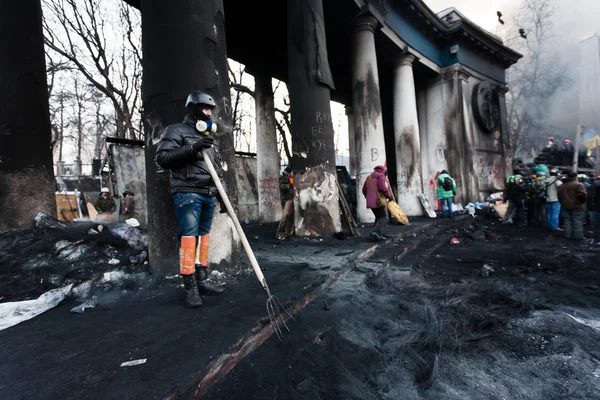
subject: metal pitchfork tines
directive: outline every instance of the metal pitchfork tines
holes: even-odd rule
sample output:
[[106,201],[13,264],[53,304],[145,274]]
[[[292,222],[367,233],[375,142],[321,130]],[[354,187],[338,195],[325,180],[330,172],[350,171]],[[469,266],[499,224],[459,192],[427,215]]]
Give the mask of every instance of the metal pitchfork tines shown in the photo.
[[266,303],[269,319],[272,326],[279,339],[282,340],[282,330],[280,324],[281,323],[285,328],[288,332],[291,332],[285,321],[284,317],[281,315],[280,310],[282,310],[293,320],[295,320],[291,314],[282,306],[277,297],[271,294],[265,279],[263,277],[262,285],[266,292],[268,297]]
[[266,303],[268,315],[272,326],[279,339],[282,340],[282,330],[280,324],[281,323],[289,333],[290,331],[280,311],[282,310],[293,320],[293,316],[283,307],[279,301],[270,291],[265,278],[260,268],[243,230],[223,187],[216,171],[207,153],[202,150],[202,155],[211,176],[217,188],[223,202],[241,240],[243,246],[249,259],[256,276],[266,292],[268,297]]

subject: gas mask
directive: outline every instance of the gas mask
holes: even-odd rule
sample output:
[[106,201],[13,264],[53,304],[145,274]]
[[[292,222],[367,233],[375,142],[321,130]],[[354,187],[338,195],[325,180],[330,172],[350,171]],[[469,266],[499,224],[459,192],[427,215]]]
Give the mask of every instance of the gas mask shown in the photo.
[[195,125],[196,129],[201,133],[205,135],[208,135],[212,133],[216,133],[217,129],[217,125],[203,112],[203,108],[207,108],[206,105],[198,104],[193,106],[193,113],[197,121]]
[[216,133],[217,129],[217,125],[211,120],[197,120],[196,124],[195,125],[196,129],[201,133],[205,135],[208,135],[212,133]]

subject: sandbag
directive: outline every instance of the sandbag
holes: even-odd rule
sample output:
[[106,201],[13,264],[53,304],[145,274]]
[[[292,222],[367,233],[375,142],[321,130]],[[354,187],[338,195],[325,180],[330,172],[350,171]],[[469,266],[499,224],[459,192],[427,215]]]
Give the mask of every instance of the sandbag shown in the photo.
[[404,225],[408,225],[409,223],[408,217],[406,215],[401,208],[394,200],[388,202],[388,210],[390,213],[390,215],[400,223]]

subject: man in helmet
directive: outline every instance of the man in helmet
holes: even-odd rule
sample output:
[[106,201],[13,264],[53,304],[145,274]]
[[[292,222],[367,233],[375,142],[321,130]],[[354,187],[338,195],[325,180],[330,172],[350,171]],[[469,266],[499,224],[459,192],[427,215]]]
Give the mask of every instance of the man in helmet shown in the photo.
[[572,165],[573,163],[575,149],[573,144],[572,144],[571,140],[567,139],[565,139],[562,143],[562,159],[560,165],[567,166]]
[[[221,294],[223,290],[207,284],[208,273],[207,268],[210,232],[215,209],[215,204],[218,192],[202,156],[203,150],[208,155],[219,175],[222,176],[221,163],[214,137],[217,127],[212,118],[216,103],[209,94],[199,91],[191,92],[186,101],[188,112],[182,123],[169,124],[163,133],[156,151],[156,161],[163,168],[170,170],[170,185],[175,207],[179,231],[180,251],[180,273],[183,277],[186,294],[185,304],[191,308],[203,306],[201,294]],[[196,244],[191,251],[195,257],[190,257],[189,243]],[[221,203],[221,213],[226,211]]]
[[515,205],[515,216],[513,220],[513,223],[518,226],[524,226],[527,196],[527,187],[525,186],[523,177],[520,175],[515,175],[513,181],[509,183],[506,191],[508,200]]
[[116,204],[115,200],[111,196],[109,188],[105,187],[101,189],[101,192],[94,206],[98,214],[95,219],[95,221],[100,222],[113,222],[112,214],[116,209]]
[[543,183],[543,191],[546,202],[546,211],[548,228],[553,231],[563,231],[559,227],[559,218],[561,209],[561,205],[558,199],[558,188],[562,185],[562,181],[558,178],[558,170],[554,168],[550,170],[550,176],[546,177]]

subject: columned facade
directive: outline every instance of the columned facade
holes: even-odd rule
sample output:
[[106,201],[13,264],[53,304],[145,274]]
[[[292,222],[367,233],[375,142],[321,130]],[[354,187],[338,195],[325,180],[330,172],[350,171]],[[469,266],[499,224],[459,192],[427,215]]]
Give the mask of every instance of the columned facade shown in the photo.
[[403,54],[397,59],[394,71],[394,113],[393,117],[396,151],[396,157],[398,202],[406,214],[410,216],[418,216],[423,215],[423,208],[417,195],[423,193],[421,172],[419,123],[418,119],[417,104],[413,70],[414,56],[410,54]]
[[280,166],[279,154],[277,146],[277,133],[274,106],[274,101],[271,77],[263,71],[258,71],[254,74],[255,82],[255,101],[257,136],[257,181],[259,208],[259,218],[262,223],[279,222],[282,216],[282,211],[278,178]]
[[367,14],[358,17],[355,27],[353,39],[352,78],[352,89],[354,124],[354,139],[356,159],[356,173],[358,198],[357,207],[358,218],[360,222],[374,222],[374,216],[370,210],[366,208],[366,200],[361,191],[366,179],[373,171],[374,167],[386,164],[386,155],[379,84],[379,77],[374,33],[379,23],[373,16]]

